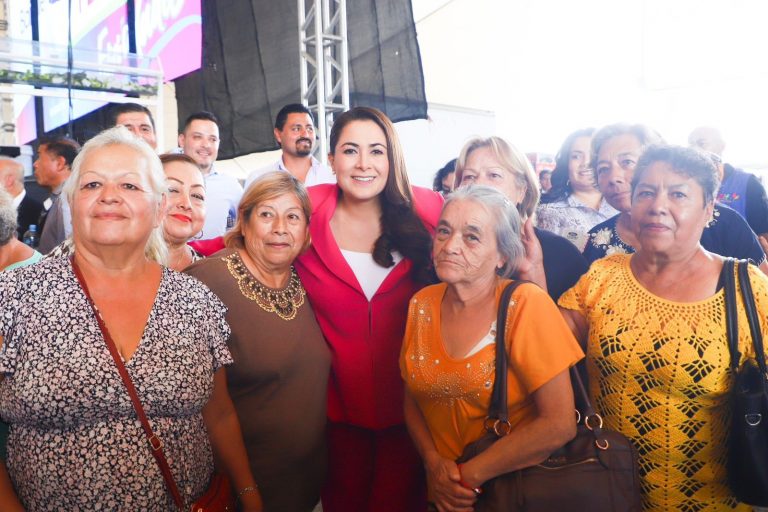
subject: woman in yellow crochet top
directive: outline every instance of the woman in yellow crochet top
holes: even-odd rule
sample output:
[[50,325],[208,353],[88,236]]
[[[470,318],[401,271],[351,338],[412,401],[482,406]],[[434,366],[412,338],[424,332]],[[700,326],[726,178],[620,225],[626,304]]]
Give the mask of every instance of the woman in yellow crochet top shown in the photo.
[[[729,428],[728,395],[732,380],[725,324],[725,305],[721,274],[724,258],[704,250],[699,242],[704,227],[711,218],[719,179],[709,157],[693,149],[669,146],[650,146],[638,161],[632,182],[632,229],[639,242],[635,255],[614,255],[596,261],[579,282],[559,299],[560,308],[578,339],[586,344],[590,387],[598,411],[602,414],[608,427],[622,432],[633,440],[639,452],[644,509],[655,511],[695,511],[750,510],[736,501],[726,484],[726,434]],[[752,265],[749,273],[764,333],[768,314],[768,278]],[[749,329],[740,329],[739,350],[748,357],[752,351]],[[618,154],[597,165],[618,166]],[[746,317],[739,301],[740,324],[746,325]]]

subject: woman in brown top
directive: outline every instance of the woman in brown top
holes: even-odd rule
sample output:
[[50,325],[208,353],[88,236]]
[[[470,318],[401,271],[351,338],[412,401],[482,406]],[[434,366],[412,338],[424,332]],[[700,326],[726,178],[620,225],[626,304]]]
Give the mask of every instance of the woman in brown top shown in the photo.
[[248,188],[238,208],[237,224],[225,236],[226,249],[191,266],[187,272],[204,282],[228,307],[227,320],[232,330],[229,346],[235,363],[227,369],[228,388],[240,420],[252,471],[258,482],[266,511],[291,512],[311,511],[318,502],[326,468],[325,440],[326,394],[330,355],[300,281],[292,266],[293,261],[310,243],[308,228],[311,209],[306,191],[301,183],[287,172],[274,172],[265,175]]

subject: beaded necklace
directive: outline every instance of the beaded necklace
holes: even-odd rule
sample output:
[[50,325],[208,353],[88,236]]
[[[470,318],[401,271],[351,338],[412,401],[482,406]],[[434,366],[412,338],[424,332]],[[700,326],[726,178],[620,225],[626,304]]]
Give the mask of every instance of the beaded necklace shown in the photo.
[[250,273],[237,252],[223,258],[231,275],[235,278],[243,296],[255,302],[266,312],[274,313],[284,320],[291,320],[295,318],[300,307],[304,304],[306,294],[295,270],[291,265],[291,274],[287,286],[282,289],[275,289],[267,287],[260,282]]

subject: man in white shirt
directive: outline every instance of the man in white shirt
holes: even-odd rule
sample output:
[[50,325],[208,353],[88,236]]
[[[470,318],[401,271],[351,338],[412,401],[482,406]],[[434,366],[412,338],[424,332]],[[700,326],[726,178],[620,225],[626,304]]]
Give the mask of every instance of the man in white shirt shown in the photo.
[[24,169],[21,163],[7,156],[0,156],[0,189],[4,190],[10,194],[12,198],[12,205],[17,210],[18,238],[21,239],[23,235],[28,229],[30,225],[37,224],[43,207],[42,203],[27,194],[24,185]]
[[202,232],[201,239],[206,240],[222,236],[229,228],[233,226],[237,215],[237,208],[243,193],[243,189],[234,177],[216,172],[213,167],[218,155],[220,141],[218,123],[217,118],[210,112],[201,111],[193,114],[188,117],[178,138],[178,142],[184,153],[195,160],[203,173],[206,187],[206,217]]
[[307,186],[325,183],[335,183],[336,179],[330,169],[312,156],[316,140],[314,121],[311,113],[307,107],[301,104],[290,104],[285,106],[278,112],[275,123],[274,134],[276,140],[282,149],[282,157],[271,165],[252,172],[246,180],[246,189],[255,180],[267,172],[278,171],[288,172]]

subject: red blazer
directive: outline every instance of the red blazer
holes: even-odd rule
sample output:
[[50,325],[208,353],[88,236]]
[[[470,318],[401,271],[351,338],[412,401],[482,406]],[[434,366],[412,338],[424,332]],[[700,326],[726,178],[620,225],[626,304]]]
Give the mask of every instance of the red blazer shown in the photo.
[[[401,260],[391,271],[369,303],[354,274],[341,253],[332,233],[329,223],[337,205],[338,189],[336,185],[327,184],[314,186],[308,189],[313,208],[310,226],[312,245],[294,264],[306,290],[321,329],[332,351],[332,364],[328,395],[328,415],[330,420],[372,429],[381,429],[403,423],[403,385],[400,375],[398,361],[406,323],[409,300],[423,285],[413,281],[410,275],[412,264],[408,259]],[[414,207],[429,231],[433,234],[442,208],[443,197],[428,189],[413,187]]]
[[212,239],[202,240],[193,240],[188,242],[188,245],[201,254],[207,257],[225,248],[223,237],[220,236]]

